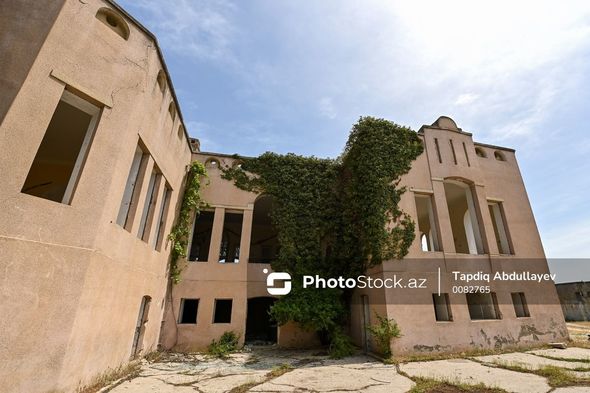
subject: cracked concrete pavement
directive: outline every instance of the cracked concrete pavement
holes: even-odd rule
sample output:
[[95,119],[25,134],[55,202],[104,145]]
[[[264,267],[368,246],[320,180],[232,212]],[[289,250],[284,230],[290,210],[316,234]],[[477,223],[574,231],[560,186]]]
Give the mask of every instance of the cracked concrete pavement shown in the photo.
[[235,392],[365,392],[370,393],[409,392],[415,384],[410,378],[430,378],[454,384],[458,383],[500,388],[509,392],[522,393],[552,392],[559,393],[571,393],[590,392],[590,386],[579,386],[552,388],[544,377],[531,373],[514,371],[501,368],[502,365],[515,365],[531,370],[537,370],[547,366],[555,366],[573,373],[580,378],[589,378],[588,372],[579,370],[590,369],[590,349],[570,348],[563,350],[551,349],[476,357],[469,359],[453,359],[404,363],[397,366],[384,364],[370,357],[359,355],[339,360],[328,359],[326,352],[306,350],[283,350],[272,347],[256,347],[232,355],[227,359],[214,359],[201,354],[164,354],[161,359],[154,362],[143,361],[139,375],[133,378],[121,380],[102,390],[101,393],[191,392],[208,393]]

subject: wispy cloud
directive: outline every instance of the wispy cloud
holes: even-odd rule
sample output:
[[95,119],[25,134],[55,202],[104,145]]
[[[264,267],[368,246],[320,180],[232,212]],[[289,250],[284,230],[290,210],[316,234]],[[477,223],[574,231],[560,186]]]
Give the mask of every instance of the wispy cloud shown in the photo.
[[231,40],[235,33],[234,26],[229,21],[231,14],[235,9],[232,2],[221,0],[202,0],[196,1],[180,0],[167,4],[157,0],[138,0],[136,1],[123,1],[124,5],[137,10],[142,13],[144,18],[143,22],[154,32],[164,49],[176,52],[176,54],[207,60],[214,60],[233,61],[234,57],[231,48]]

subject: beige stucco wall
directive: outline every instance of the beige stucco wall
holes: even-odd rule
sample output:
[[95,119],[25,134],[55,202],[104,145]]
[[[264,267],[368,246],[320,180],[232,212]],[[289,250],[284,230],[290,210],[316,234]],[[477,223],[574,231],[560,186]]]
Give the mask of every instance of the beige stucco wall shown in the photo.
[[[156,83],[156,76],[163,66],[152,39],[127,18],[131,32],[128,40],[124,40],[94,17],[99,7],[113,7],[106,1],[77,2],[72,0],[65,3],[54,23],[47,36],[37,40],[45,41],[0,126],[0,171],[3,181],[0,191],[0,243],[3,268],[0,273],[2,284],[0,312],[4,317],[0,323],[0,392],[44,392],[52,389],[70,391],[80,384],[85,384],[101,373],[129,361],[141,300],[144,295],[153,297],[142,343],[144,353],[156,349],[163,311],[169,249],[166,243],[159,252],[136,236],[140,215],[136,214],[130,233],[115,223],[134,152],[140,138],[151,156],[148,166],[156,164],[172,189],[171,207],[165,219],[164,233],[170,232],[186,167],[192,158],[185,134],[178,134],[179,116],[173,121],[168,113],[168,105],[172,98],[170,85],[163,94]],[[54,110],[65,87],[104,107],[71,203],[63,204],[21,193],[21,188]],[[147,181],[143,181],[138,209],[142,210],[147,190]],[[21,2],[18,14],[27,15],[27,2]],[[150,239],[154,236],[156,224],[151,225]]]

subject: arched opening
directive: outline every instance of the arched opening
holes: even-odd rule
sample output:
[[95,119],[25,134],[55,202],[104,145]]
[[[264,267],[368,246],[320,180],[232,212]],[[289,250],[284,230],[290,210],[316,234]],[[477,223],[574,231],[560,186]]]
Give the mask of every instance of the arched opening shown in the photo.
[[250,263],[270,263],[275,259],[278,254],[279,250],[278,233],[271,220],[272,208],[273,201],[272,197],[263,195],[257,199],[254,205],[249,260]]
[[422,233],[420,237],[421,247],[422,251],[426,251],[425,252],[429,251],[429,243],[426,234]]
[[487,155],[483,149],[479,147],[476,147],[475,150],[477,156],[482,158],[486,158],[487,156]]
[[447,202],[455,247],[457,253],[470,254],[484,254],[479,224],[473,194],[470,186],[464,182],[453,180],[446,180],[444,183],[445,194]]
[[113,31],[126,40],[128,39],[130,34],[130,30],[128,25],[122,17],[110,8],[103,7],[99,9],[95,17],[102,22]]
[[176,115],[176,108],[174,104],[174,102],[170,102],[168,110],[171,117],[174,122]]
[[506,159],[503,153],[499,151],[495,151],[494,154],[495,159],[499,161],[506,161]]
[[218,169],[220,168],[220,164],[218,160],[216,159],[210,158],[212,159],[208,159],[205,163],[205,167],[208,169]]
[[157,75],[157,83],[161,91],[164,92],[166,87],[166,78],[165,74],[163,70],[160,70]]
[[275,298],[267,297],[257,297],[248,299],[247,310],[246,330],[245,339],[246,343],[257,345],[271,345],[277,343],[277,326],[276,322],[272,321],[270,314],[270,309],[276,300]]

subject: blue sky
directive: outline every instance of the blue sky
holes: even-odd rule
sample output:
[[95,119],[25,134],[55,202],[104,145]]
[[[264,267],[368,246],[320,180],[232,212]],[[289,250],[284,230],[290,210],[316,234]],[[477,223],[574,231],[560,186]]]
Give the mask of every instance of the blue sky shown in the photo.
[[[440,2],[404,1],[284,1],[262,0],[234,1],[180,1],[124,0],[119,3],[157,36],[170,71],[189,133],[201,140],[202,150],[257,155],[268,150],[335,158],[342,150],[352,124],[362,115],[380,116],[417,129],[444,114],[453,118],[462,129],[473,133],[476,141],[515,148],[547,254],[551,258],[590,258],[590,131],[590,2],[492,2],[450,1]],[[590,261],[553,264],[559,275],[558,281],[590,279]]]

